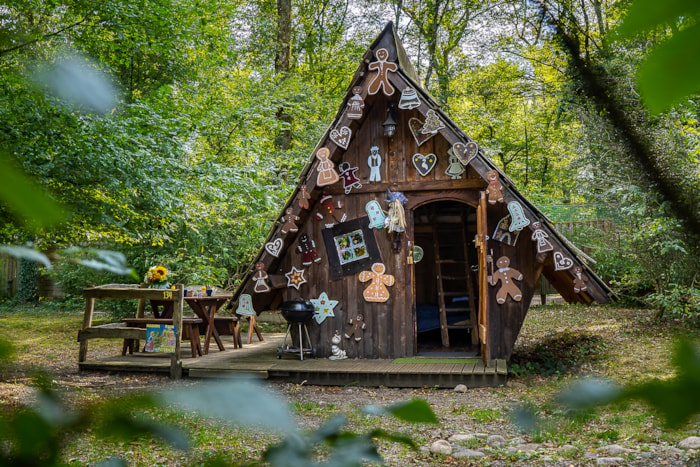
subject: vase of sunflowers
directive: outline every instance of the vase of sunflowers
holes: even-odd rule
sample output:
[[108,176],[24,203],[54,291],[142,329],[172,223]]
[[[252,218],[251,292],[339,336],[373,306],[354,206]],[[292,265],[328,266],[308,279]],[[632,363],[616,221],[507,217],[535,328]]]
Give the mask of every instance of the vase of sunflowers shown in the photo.
[[149,288],[164,289],[170,289],[170,284],[168,281],[168,270],[163,266],[154,266],[149,268],[144,278],[145,282]]

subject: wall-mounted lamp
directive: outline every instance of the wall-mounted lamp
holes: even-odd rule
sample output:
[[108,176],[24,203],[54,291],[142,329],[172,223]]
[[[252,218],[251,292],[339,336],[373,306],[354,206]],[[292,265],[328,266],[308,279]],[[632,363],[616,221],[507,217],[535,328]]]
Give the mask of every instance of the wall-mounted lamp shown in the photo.
[[384,135],[387,137],[392,137],[396,132],[396,127],[397,123],[393,115],[393,109],[390,105],[387,110],[387,117],[383,124],[384,130]]

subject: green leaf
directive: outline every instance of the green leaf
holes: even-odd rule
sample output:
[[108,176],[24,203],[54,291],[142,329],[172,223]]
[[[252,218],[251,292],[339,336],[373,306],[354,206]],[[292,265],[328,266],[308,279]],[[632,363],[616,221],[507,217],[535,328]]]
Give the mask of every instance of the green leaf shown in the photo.
[[3,167],[0,171],[0,202],[8,207],[18,221],[31,228],[40,228],[47,227],[57,224],[65,219],[65,212],[59,204],[47,197],[43,190],[21,171],[15,168],[13,162],[0,150],[0,163]]
[[694,0],[666,0],[662,1],[654,0],[636,0],[630,7],[622,22],[613,33],[617,38],[630,38],[639,33],[661,26],[676,22],[680,16],[684,16],[688,13],[698,11],[698,3]]
[[390,414],[401,420],[414,423],[426,423],[437,424],[439,421],[427,402],[420,399],[414,399],[405,401],[386,407],[372,406],[374,405],[367,406],[362,410],[366,413],[377,415]]
[[700,61],[696,56],[696,48],[700,40],[700,26],[695,25],[677,33],[652,51],[638,70],[638,85],[640,93],[648,108],[654,115],[673,105],[679,102],[685,97],[700,90]]
[[51,268],[51,264],[48,258],[43,254],[31,248],[7,245],[2,245],[0,248],[0,253],[4,253],[19,259],[23,259],[40,263],[49,270]]
[[559,394],[557,400],[559,403],[576,410],[589,408],[610,403],[616,400],[621,394],[620,389],[614,384],[608,381],[593,379],[583,379],[575,383],[566,390]]
[[296,429],[296,424],[289,411],[285,401],[253,380],[245,378],[241,378],[203,384],[199,384],[194,387],[165,392],[160,399],[165,404],[170,403],[175,404],[187,409],[196,411],[203,415],[217,418],[227,422],[263,428],[275,432],[290,433]]

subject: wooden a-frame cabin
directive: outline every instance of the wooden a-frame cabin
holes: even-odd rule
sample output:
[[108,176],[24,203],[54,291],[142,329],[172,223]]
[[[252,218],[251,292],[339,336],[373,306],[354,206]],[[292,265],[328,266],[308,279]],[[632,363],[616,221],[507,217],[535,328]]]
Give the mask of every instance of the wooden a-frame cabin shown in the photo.
[[509,359],[540,275],[544,275],[568,303],[608,303],[610,291],[588,266],[589,259],[556,231],[552,224],[481,151],[478,145],[450,120],[421,86],[393,27],[390,22],[369,48],[330,127],[318,143],[292,194],[233,298],[240,314],[277,310],[284,302],[301,298],[313,302],[317,311],[308,328],[319,357],[390,358],[429,355],[479,355],[487,364],[490,359]]

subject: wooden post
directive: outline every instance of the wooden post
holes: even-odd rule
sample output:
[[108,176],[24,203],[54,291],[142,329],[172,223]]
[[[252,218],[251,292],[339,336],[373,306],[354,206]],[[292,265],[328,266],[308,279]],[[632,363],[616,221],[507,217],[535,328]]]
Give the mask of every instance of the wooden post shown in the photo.
[[[82,330],[89,328],[92,324],[92,320],[94,312],[95,298],[93,297],[86,297],[86,302]],[[79,355],[78,362],[84,362],[86,359],[88,348],[88,340],[84,340],[80,342]]]
[[181,349],[182,331],[182,322],[184,298],[184,284],[177,284],[174,290],[170,290],[174,295],[173,324],[175,325],[176,333],[175,351],[171,358],[170,378],[174,379],[181,379],[182,375]]

